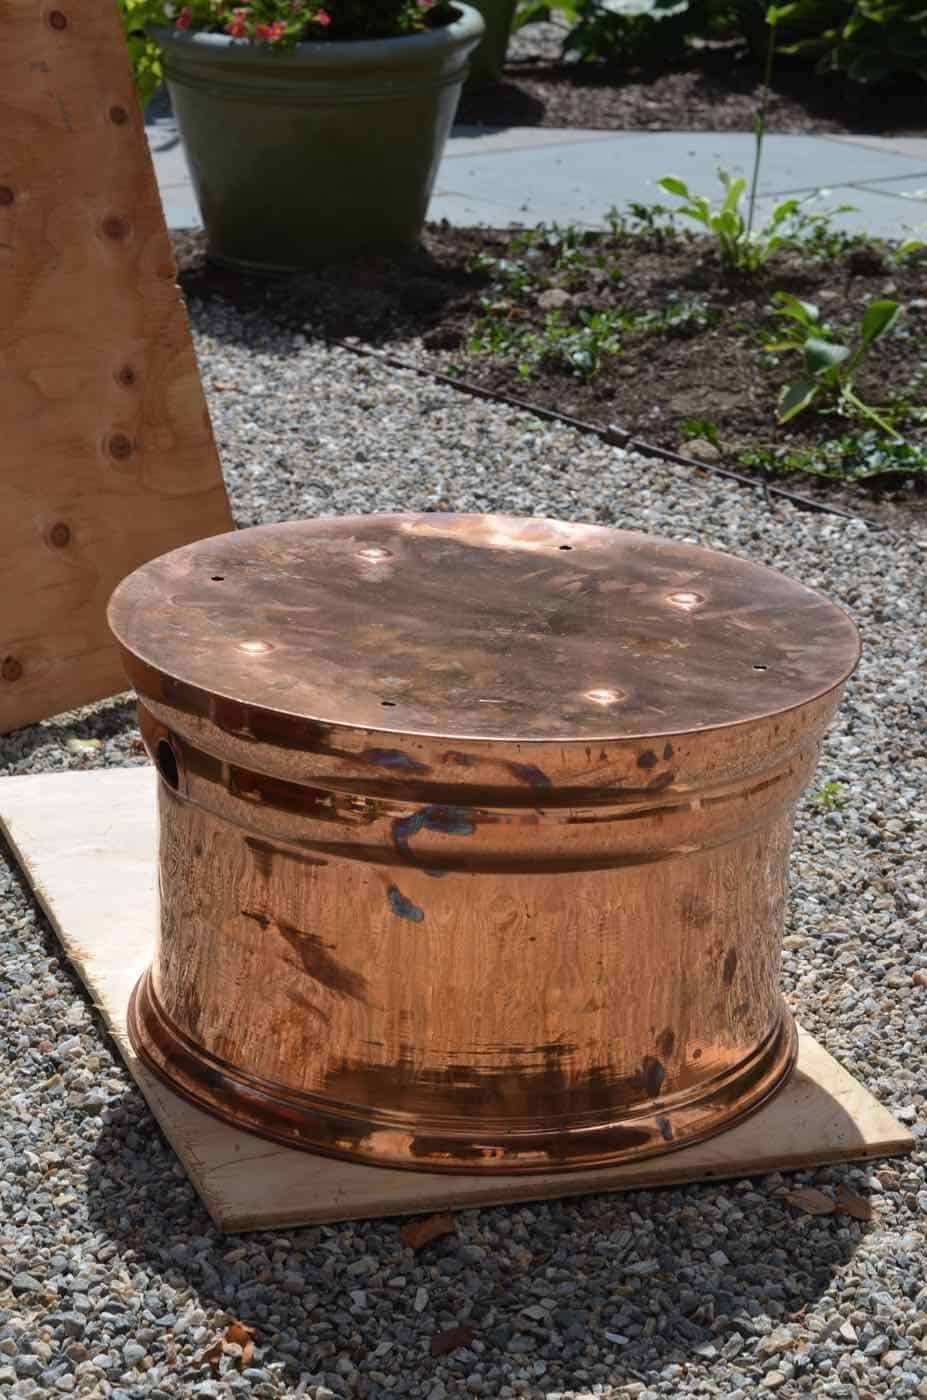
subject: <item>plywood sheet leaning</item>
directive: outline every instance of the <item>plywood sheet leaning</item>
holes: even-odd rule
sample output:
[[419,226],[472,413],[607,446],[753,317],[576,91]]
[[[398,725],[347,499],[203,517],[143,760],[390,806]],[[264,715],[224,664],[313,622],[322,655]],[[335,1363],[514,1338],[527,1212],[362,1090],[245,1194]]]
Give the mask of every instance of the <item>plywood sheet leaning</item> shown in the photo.
[[748,1175],[911,1152],[915,1138],[808,1034],[801,1031],[798,1063],[786,1086],[756,1113],[707,1142],[626,1165],[528,1176],[451,1175],[391,1169],[318,1156],[262,1140],[205,1114],[155,1078],[133,1052],[126,1031],[127,1006],[134,983],[151,958],[158,917],[157,893],[155,775],[151,767],[7,777],[0,784],[0,825],[73,966],[81,976],[152,1111],[219,1229],[253,1230],[642,1188]]
[[0,597],[0,733],[126,687],[105,620],[105,604],[115,584],[140,563],[184,542],[228,530],[232,523],[175,269],[115,0],[62,0],[61,9],[37,0],[0,0]]

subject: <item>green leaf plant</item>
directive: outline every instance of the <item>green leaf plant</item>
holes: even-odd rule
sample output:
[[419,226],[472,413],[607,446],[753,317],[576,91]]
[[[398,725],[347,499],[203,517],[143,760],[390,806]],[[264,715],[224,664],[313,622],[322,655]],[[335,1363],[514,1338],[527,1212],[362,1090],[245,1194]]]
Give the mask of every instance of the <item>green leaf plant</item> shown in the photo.
[[901,436],[883,414],[860,397],[854,386],[854,374],[870,347],[894,326],[900,313],[898,302],[878,299],[869,303],[863,315],[855,345],[844,343],[829,326],[821,321],[817,306],[784,292],[776,292],[773,299],[777,304],[775,314],[785,322],[781,336],[763,344],[768,353],[795,353],[802,358],[802,376],[782,389],[779,407],[779,424],[786,424],[813,405],[834,408],[844,416],[872,421],[895,441],[902,441]]

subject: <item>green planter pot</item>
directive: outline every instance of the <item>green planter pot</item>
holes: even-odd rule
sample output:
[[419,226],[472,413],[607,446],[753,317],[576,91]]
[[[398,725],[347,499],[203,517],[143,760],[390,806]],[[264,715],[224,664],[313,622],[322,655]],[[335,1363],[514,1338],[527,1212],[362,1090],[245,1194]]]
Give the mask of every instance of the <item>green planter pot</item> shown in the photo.
[[517,0],[471,0],[472,5],[482,14],[486,28],[485,35],[470,59],[470,72],[467,82],[468,87],[475,88],[497,81],[501,78],[516,7]]
[[416,243],[472,53],[485,31],[480,15],[465,4],[455,4],[457,18],[446,27],[395,39],[303,44],[281,53],[225,36],[157,28],[151,32],[163,51],[164,72],[204,222],[211,258],[252,271],[287,272],[360,253],[399,251]]

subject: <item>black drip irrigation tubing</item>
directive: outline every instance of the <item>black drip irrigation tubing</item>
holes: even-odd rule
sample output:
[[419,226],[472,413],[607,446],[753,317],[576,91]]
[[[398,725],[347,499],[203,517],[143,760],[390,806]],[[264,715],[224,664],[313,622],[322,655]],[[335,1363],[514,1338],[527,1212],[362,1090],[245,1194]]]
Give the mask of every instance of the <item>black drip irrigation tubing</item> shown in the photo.
[[763,492],[766,502],[774,495],[790,501],[803,509],[832,514],[848,520],[860,521],[870,529],[880,530],[885,528],[882,524],[857,514],[713,464],[700,462],[669,450],[644,442],[616,425],[606,426],[588,422],[501,392],[483,387],[433,368],[404,360],[396,356],[354,343],[335,338],[328,343],[363,358],[372,359],[393,368],[411,372],[449,386],[465,394],[508,406],[544,420],[554,421],[586,434],[594,435],[605,443],[696,471],[708,472]]

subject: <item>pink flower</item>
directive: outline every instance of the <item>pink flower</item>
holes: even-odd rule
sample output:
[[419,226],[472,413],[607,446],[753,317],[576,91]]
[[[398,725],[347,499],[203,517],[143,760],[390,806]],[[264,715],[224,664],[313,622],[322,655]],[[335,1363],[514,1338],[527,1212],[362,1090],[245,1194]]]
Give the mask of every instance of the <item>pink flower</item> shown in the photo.
[[226,33],[235,38],[242,38],[247,37],[247,14],[245,8],[238,8],[233,11],[232,17],[226,26]]
[[284,37],[286,33],[286,24],[284,20],[280,19],[275,21],[269,26],[269,30],[266,37],[272,42],[278,41]]
[[323,9],[320,9],[315,16],[317,23],[324,27],[328,27],[331,23],[331,17],[327,11]]
[[291,9],[293,13],[298,13],[302,11],[303,7],[303,0],[292,0]]
[[175,22],[175,27],[180,30],[186,30],[190,29],[193,19],[192,9],[188,6],[184,6],[180,12]]

